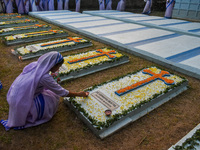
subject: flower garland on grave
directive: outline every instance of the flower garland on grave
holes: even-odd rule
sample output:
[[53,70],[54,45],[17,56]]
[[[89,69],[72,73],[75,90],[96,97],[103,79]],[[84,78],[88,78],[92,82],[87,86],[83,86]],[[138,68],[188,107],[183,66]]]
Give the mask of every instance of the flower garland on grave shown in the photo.
[[82,38],[76,37],[67,37],[69,38],[55,40],[41,43],[33,44],[22,47],[16,48],[16,50],[20,55],[24,56],[24,55],[40,53],[42,51],[49,51],[56,48],[62,47],[62,48],[74,46],[80,44],[88,43],[91,41]]
[[[59,76],[64,76],[70,74],[70,73],[85,69],[98,65],[108,62],[113,63],[111,62],[117,61],[123,58],[124,57],[128,57],[124,55],[123,54],[116,51],[112,50],[108,48],[104,48],[102,49],[101,49],[90,51],[83,53],[71,55],[64,57],[64,63],[60,68],[59,72]],[[105,54],[105,55],[102,53],[110,53],[112,56],[110,56],[110,57]],[[113,58],[109,58],[112,57],[113,56]]]
[[62,34],[66,32],[62,30],[49,30],[47,31],[42,31],[32,32],[20,34],[13,35],[9,36],[5,36],[4,39],[6,41],[12,41],[21,39],[25,39],[35,37],[47,35],[47,36],[49,35],[58,34]]
[[182,144],[183,145],[178,145],[173,148],[176,150],[195,150],[196,149],[195,146],[199,146],[200,138],[200,129],[197,129],[195,133],[193,134],[191,138],[187,138]]
[[16,27],[4,28],[0,30],[0,34],[9,32],[14,31],[18,31],[30,29],[40,28],[44,28],[51,27],[49,25],[41,24],[35,24],[33,25],[24,26]]
[[36,20],[27,19],[23,20],[18,20],[10,21],[6,21],[0,22],[0,26],[12,24],[16,24],[27,23],[33,23],[38,21]]
[[16,16],[21,16],[21,14],[15,13],[2,13],[1,15],[0,13],[0,17],[9,16],[18,15]]
[[[98,90],[103,91],[110,97],[115,100],[115,101],[120,107],[113,111],[111,116],[109,117],[105,115],[104,110],[105,112],[105,108],[101,105],[89,95],[87,98],[78,97],[74,98],[70,98],[70,102],[80,111],[91,121],[91,124],[98,129],[101,129],[105,127],[108,127],[113,123],[129,113],[134,110],[149,102],[153,99],[161,95],[166,93],[170,90],[176,87],[181,85],[183,82],[188,81],[184,78],[182,78],[172,74],[168,74],[165,78],[167,80],[173,81],[173,84],[169,85],[164,82],[158,78],[158,79],[150,82],[136,89],[130,91],[120,96],[115,93],[118,90],[133,84],[137,84],[137,83],[147,79],[155,75],[143,74],[144,68],[143,71],[135,72],[122,77],[119,77],[110,81],[101,84],[90,88],[85,90],[86,91],[91,91]],[[159,73],[163,71],[162,70],[156,67],[150,67],[145,69],[149,70],[150,70],[151,74],[153,71],[153,74],[161,74]]]
[[15,19],[19,18],[22,19],[27,17],[25,16],[23,16],[19,15],[17,16],[12,16],[0,17],[0,20]]

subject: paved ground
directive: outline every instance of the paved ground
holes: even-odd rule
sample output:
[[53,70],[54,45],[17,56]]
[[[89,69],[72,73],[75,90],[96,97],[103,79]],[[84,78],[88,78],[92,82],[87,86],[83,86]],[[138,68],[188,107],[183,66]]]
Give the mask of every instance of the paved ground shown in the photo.
[[69,29],[73,31],[95,39],[115,47],[133,54],[155,62],[170,68],[186,74],[200,79],[200,61],[198,61],[200,58],[200,23],[191,22],[182,20],[174,19],[166,19],[162,17],[142,15],[143,14],[136,14],[128,12],[121,12],[112,10],[110,11],[87,11],[83,12],[83,14],[75,12],[67,11],[52,11],[32,12],[28,15],[30,15],[62,27]]

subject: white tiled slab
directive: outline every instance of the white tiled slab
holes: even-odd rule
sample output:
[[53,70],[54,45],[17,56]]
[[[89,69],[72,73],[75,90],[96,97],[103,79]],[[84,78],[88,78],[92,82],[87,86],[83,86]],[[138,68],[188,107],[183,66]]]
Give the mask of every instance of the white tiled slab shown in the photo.
[[116,14],[110,16],[117,17],[129,18],[136,17],[141,17],[146,18],[144,17],[149,17],[149,16],[141,14],[133,14],[129,13],[131,14],[118,15],[114,15]]
[[156,20],[144,21],[145,23],[149,23],[157,25],[171,24],[178,23],[184,23],[188,21],[174,19],[163,19],[162,21],[158,20]]
[[57,19],[62,19],[67,18],[65,19],[69,18],[72,19],[70,18],[77,17],[91,17],[91,15],[85,15],[87,14],[81,15],[81,16],[77,14],[69,15],[63,15],[59,14],[56,16],[47,16],[46,18],[52,19],[50,18]]
[[200,68],[200,55],[196,56],[181,62],[179,63],[183,64],[197,68]]
[[[147,17],[136,17],[124,18],[127,19],[137,21],[149,20],[156,19],[161,19],[165,20],[163,17],[151,16]],[[115,17],[116,17],[116,16],[115,15]]]
[[[120,14],[118,13],[122,14],[120,15],[131,14],[130,12],[124,12],[118,11],[112,12],[114,11],[110,12],[104,12],[106,11],[102,12],[98,12],[101,14],[108,15]],[[94,13],[96,13],[95,11]]]
[[173,25],[169,25],[169,27],[177,28],[183,30],[189,30],[200,29],[200,23],[186,23],[188,24],[183,24]]
[[50,14],[55,13],[53,14],[57,13],[61,13],[66,12],[68,13],[72,11],[66,10],[55,10],[53,11],[35,11],[34,14],[39,14],[37,15],[52,13]]
[[75,22],[86,21],[100,20],[104,19],[106,18],[100,17],[94,17],[90,16],[92,17],[87,17],[83,18],[85,17],[81,18],[76,18],[62,19],[57,19],[54,21],[57,21],[61,23]]
[[104,37],[114,40],[123,44],[139,41],[151,38],[153,38],[166,35],[172,34],[174,32],[167,31],[156,29],[149,29],[145,30],[142,30],[136,31],[125,33],[117,34],[108,36],[104,36]]
[[115,20],[110,20],[108,19],[103,21],[101,20],[93,21],[89,23],[88,22],[74,23],[70,23],[68,24],[77,28],[81,28],[95,26],[105,25],[114,24],[121,23],[125,24],[123,22]]
[[96,35],[101,34],[110,33],[119,31],[123,31],[132,29],[136,29],[144,27],[144,26],[133,24],[123,23],[125,24],[118,24],[110,26],[109,27],[109,23],[108,26],[98,27],[83,29],[84,30],[90,32],[94,34],[98,34]]
[[178,54],[195,48],[198,47],[200,47],[200,38],[198,38],[190,36],[183,35],[183,36],[176,37],[160,41],[147,44],[135,47],[144,51],[146,51],[155,54],[164,58]]
[[[79,15],[79,13],[75,12],[61,12],[57,13],[51,12],[53,13],[49,13],[45,14],[47,13],[40,14],[38,15],[46,17],[49,16],[55,16],[64,15],[69,15],[74,14],[75,16],[75,14]],[[66,13],[67,13],[68,14],[66,14]]]

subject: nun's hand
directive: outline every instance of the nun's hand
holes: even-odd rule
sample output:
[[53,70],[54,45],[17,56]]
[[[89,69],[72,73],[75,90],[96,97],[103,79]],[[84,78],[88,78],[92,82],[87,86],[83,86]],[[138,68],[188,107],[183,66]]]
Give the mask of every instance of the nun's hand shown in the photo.
[[79,96],[82,97],[87,97],[89,94],[89,92],[87,92],[81,91],[80,93],[79,91]]

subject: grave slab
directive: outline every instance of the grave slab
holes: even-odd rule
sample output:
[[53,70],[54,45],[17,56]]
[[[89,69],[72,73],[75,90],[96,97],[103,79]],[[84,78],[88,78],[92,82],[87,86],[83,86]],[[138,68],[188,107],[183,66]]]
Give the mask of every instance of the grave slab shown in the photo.
[[12,16],[0,17],[0,22],[5,21],[17,20],[21,20],[28,19],[28,17],[19,15],[17,16]]
[[0,29],[4,28],[13,27],[21,26],[30,25],[36,24],[39,22],[36,20],[26,19],[24,20],[20,20],[8,21],[4,21],[0,22]]
[[3,37],[4,43],[7,45],[11,45],[24,43],[36,41],[41,40],[49,39],[53,38],[64,37],[68,36],[68,34],[62,30],[48,30],[46,31],[41,31],[25,33],[12,35]]
[[17,56],[20,60],[24,60],[37,57],[42,55],[48,52],[53,51],[64,52],[87,47],[92,46],[92,45],[91,41],[82,38],[76,37],[67,37],[69,38],[64,38],[50,41],[46,42],[33,44],[24,46],[22,47],[18,47],[14,49],[11,50],[12,53]]
[[4,36],[16,34],[30,32],[46,30],[50,30],[51,28],[51,26],[43,24],[32,24],[34,25],[29,25],[17,27],[13,27],[0,29],[0,36]]
[[113,67],[121,65],[125,63],[129,62],[128,56],[122,54],[122,53],[115,51],[117,50],[113,50],[106,48],[102,48],[104,49],[99,49],[90,51],[83,53],[72,55],[64,56],[64,62],[62,66],[60,68],[59,72],[56,73],[55,79],[57,79],[59,77],[61,82],[71,79],[73,79],[87,75],[93,73],[103,70]]
[[[109,136],[118,131],[122,128],[135,121],[146,114],[168,101],[177,95],[181,93],[187,89],[187,80],[155,67],[149,67],[151,68],[146,68],[141,71],[124,76],[90,88],[85,90],[91,92],[87,98],[74,97],[76,98],[65,98],[64,101],[67,106],[74,111],[77,115],[97,137],[103,139]],[[111,110],[111,115],[105,115],[106,110]],[[155,76],[159,76],[158,78]]]
[[0,18],[3,17],[16,16],[20,16],[22,14],[14,13],[1,13],[0,16]]

